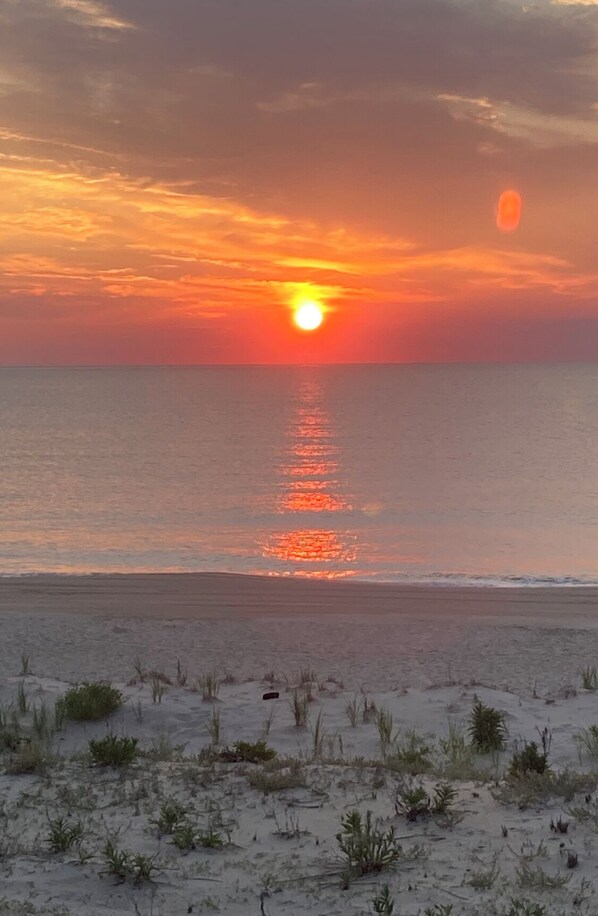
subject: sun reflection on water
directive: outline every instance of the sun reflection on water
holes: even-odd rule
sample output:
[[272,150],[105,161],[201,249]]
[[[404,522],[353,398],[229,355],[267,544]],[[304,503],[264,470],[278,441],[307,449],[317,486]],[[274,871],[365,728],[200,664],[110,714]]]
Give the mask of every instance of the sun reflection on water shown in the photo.
[[[276,508],[281,517],[281,530],[272,532],[263,547],[263,556],[280,563],[274,574],[297,574],[314,578],[334,578],[354,575],[358,552],[356,534],[339,524],[341,513],[350,513],[353,509],[351,499],[342,482],[342,457],[339,437],[323,404],[323,393],[320,380],[311,376],[304,379],[298,391],[298,405],[288,428],[285,449],[279,468],[279,490],[276,497]],[[297,523],[297,527],[284,526],[284,522]]]

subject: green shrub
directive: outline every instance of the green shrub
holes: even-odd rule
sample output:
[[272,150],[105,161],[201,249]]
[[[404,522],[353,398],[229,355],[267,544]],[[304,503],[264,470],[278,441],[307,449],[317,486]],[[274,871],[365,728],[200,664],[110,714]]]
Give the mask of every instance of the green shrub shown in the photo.
[[85,683],[71,688],[56,702],[56,721],[72,720],[77,721],[84,721],[97,720],[103,718],[121,707],[124,702],[124,697],[120,691],[105,682],[97,682],[93,683]]
[[342,857],[345,859],[345,884],[353,877],[378,872],[394,864],[401,856],[401,848],[398,844],[392,827],[385,832],[377,828],[372,822],[371,811],[366,812],[365,822],[358,810],[352,810],[345,815],[341,823],[341,830],[336,837]]
[[275,758],[277,753],[274,749],[268,746],[264,740],[259,740],[256,742],[251,742],[239,741],[229,747],[220,750],[212,751],[212,755],[217,759],[227,762],[238,762],[261,763],[269,761]]
[[541,774],[548,774],[550,770],[548,763],[548,757],[547,753],[540,752],[536,742],[531,742],[524,747],[521,751],[515,753],[510,762],[507,773],[507,779],[516,779],[527,776],[532,773]]
[[127,765],[133,762],[137,757],[139,752],[137,748],[138,740],[134,738],[127,737],[119,738],[111,734],[104,738],[95,740],[93,739],[89,741],[89,751],[92,761],[97,764],[103,766],[118,766]]
[[507,731],[505,720],[505,713],[483,704],[477,697],[473,704],[470,716],[469,733],[472,744],[484,753],[504,749]]

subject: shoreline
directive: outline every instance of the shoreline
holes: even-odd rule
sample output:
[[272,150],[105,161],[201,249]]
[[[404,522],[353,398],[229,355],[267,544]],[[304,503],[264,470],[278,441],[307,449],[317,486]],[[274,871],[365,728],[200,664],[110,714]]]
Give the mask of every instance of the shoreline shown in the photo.
[[168,619],[196,619],[279,616],[356,614],[371,617],[393,615],[418,619],[439,617],[482,618],[487,622],[590,626],[598,626],[598,586],[516,586],[407,584],[358,580],[329,580],[222,573],[93,573],[84,575],[38,574],[0,578],[0,612],[26,612]]

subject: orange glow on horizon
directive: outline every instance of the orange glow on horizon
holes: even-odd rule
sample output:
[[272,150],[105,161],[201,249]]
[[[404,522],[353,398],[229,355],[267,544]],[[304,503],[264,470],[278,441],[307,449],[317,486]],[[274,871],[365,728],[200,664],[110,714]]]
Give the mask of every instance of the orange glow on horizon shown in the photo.
[[521,195],[512,188],[503,192],[500,196],[497,207],[496,219],[496,223],[499,230],[506,233],[515,231],[518,227],[521,219],[522,202]]

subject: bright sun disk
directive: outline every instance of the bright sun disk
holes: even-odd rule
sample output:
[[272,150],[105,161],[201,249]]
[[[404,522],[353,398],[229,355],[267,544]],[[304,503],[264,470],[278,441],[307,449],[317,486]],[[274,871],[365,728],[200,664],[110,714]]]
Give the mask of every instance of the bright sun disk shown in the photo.
[[303,301],[296,309],[293,317],[296,324],[300,329],[307,331],[312,331],[318,328],[321,324],[323,320],[323,313],[321,308],[315,301]]

